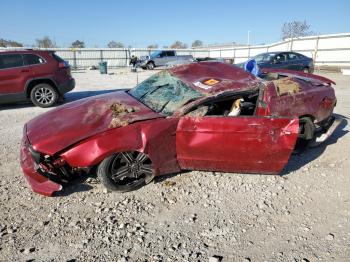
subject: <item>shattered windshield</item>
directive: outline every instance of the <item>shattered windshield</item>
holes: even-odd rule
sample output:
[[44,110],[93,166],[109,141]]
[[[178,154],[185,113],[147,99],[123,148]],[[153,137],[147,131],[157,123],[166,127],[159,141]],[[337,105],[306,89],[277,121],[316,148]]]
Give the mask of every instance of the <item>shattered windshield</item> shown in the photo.
[[168,116],[173,114],[176,110],[185,104],[204,95],[191,88],[177,78],[172,75],[167,71],[163,71],[152,76],[138,85],[134,88],[129,91],[130,96],[131,95],[141,102],[155,111],[163,114]]

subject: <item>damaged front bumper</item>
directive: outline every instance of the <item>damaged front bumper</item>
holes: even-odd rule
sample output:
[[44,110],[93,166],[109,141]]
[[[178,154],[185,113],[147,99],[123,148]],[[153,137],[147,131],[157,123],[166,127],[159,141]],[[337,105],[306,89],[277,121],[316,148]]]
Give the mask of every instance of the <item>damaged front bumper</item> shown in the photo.
[[332,115],[329,119],[329,121],[324,129],[323,127],[322,130],[320,132],[316,132],[316,134],[314,140],[310,145],[310,147],[315,147],[325,142],[334,132],[341,123],[345,120],[343,117],[336,115]]
[[33,191],[39,194],[46,196],[52,196],[54,192],[61,191],[63,187],[61,184],[52,181],[48,178],[50,174],[46,174],[35,161],[35,157],[30,151],[31,146],[26,134],[26,130],[25,129],[21,145],[20,156],[20,161],[23,172],[26,179]]

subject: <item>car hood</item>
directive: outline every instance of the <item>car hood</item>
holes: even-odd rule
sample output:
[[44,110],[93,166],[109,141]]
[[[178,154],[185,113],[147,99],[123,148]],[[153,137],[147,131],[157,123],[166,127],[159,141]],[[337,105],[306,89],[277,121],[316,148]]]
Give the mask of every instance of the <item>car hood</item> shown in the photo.
[[[87,98],[83,99],[60,106],[31,120],[26,124],[27,136],[34,149],[42,153],[52,155],[82,140],[113,128],[127,125],[133,122],[163,117],[163,116],[153,111],[138,101],[127,93],[122,91],[115,92]],[[129,109],[120,115],[116,115],[114,105]]]

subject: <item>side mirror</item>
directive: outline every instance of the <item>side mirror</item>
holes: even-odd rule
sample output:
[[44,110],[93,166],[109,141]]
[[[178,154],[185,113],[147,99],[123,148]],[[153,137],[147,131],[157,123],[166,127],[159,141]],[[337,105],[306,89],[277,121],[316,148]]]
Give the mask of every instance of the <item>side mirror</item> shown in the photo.
[[277,64],[281,62],[280,61],[276,59],[274,59],[273,62],[273,64]]

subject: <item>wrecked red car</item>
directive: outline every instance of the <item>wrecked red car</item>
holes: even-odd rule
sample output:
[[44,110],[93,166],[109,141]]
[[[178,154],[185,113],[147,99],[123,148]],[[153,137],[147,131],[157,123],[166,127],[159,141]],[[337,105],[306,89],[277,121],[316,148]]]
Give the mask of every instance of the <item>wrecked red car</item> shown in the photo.
[[77,177],[97,170],[97,176],[108,189],[123,192],[136,189],[150,182],[156,176],[188,170],[197,170],[273,174],[279,174],[286,164],[293,150],[311,143],[316,144],[326,139],[339,122],[332,114],[336,101],[335,92],[331,85],[336,83],[323,77],[294,71],[265,69],[262,78],[258,78],[237,67],[219,62],[199,62],[180,66],[159,72],[129,91],[120,91],[83,99],[61,106],[33,119],[25,125],[21,149],[21,166],[28,182],[36,193],[49,196]]

